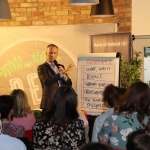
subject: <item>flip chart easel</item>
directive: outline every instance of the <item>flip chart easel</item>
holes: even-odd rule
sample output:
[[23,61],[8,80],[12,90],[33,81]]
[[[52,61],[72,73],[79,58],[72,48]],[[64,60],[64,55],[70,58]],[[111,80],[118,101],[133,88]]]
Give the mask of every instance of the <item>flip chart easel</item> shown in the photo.
[[119,71],[120,61],[120,53],[91,53],[87,54],[79,54],[78,57],[78,70],[77,87],[78,101],[79,109],[86,111],[87,114],[96,115],[106,110],[106,108],[103,103],[102,100],[102,93],[105,87],[110,84],[115,84],[113,85],[119,86],[120,75]]

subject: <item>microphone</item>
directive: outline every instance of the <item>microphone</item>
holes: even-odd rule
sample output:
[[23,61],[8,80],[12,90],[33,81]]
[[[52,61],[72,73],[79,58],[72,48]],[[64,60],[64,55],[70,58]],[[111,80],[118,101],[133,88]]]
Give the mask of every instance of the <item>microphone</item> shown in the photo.
[[55,59],[54,62],[54,63],[58,68],[58,63]]
[[61,66],[65,69],[64,65],[60,64],[57,64],[59,63],[55,60],[54,59],[54,63],[57,67],[59,70],[59,66]]

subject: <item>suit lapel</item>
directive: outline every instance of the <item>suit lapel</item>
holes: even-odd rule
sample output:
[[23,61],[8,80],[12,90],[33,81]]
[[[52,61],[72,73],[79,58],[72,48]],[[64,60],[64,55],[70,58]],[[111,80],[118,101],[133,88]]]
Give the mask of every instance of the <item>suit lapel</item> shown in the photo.
[[55,74],[55,73],[51,67],[46,61],[45,64],[45,65],[54,76]]

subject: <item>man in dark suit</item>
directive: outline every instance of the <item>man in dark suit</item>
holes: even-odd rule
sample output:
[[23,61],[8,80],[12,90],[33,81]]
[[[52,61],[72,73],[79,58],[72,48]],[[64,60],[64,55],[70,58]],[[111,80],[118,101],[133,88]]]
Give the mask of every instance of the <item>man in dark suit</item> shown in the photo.
[[56,45],[52,44],[51,44],[47,46],[46,56],[47,60],[46,62],[38,66],[37,70],[39,78],[41,83],[42,89],[42,97],[41,101],[40,108],[43,109],[43,113],[49,106],[49,104],[51,100],[52,99],[54,94],[59,86],[64,85],[72,85],[72,81],[71,80],[68,76],[67,73],[69,73],[69,72],[72,67],[72,65],[69,65],[67,69],[65,70],[64,66],[60,64],[58,64],[56,60],[58,53],[58,48]]

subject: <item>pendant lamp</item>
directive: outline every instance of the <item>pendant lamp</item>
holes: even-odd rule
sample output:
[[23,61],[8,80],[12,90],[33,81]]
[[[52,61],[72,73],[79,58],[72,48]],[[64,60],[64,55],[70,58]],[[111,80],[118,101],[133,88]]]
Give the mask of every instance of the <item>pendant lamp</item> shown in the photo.
[[94,5],[91,7],[91,11],[90,15],[93,17],[109,17],[114,16],[114,12],[112,0],[100,0],[99,3],[100,4]]
[[99,4],[99,0],[69,0],[69,5],[81,6],[94,5]]
[[0,0],[0,20],[8,20],[12,19],[11,16],[9,5],[7,0]]

